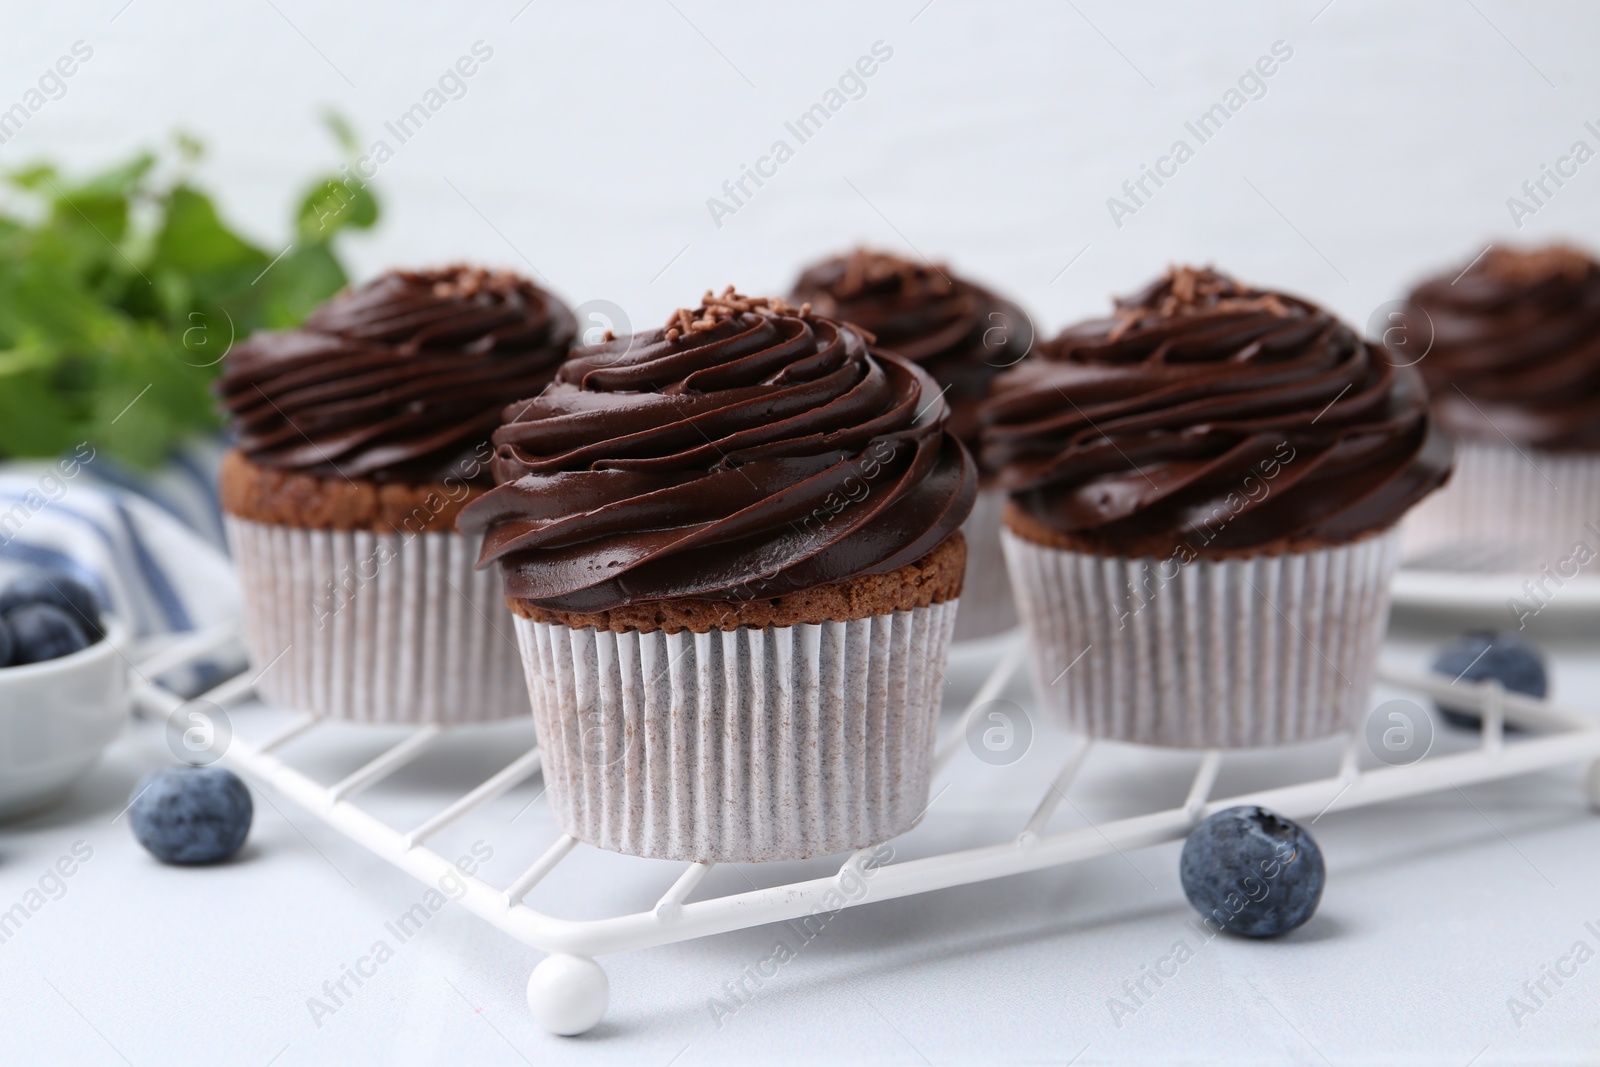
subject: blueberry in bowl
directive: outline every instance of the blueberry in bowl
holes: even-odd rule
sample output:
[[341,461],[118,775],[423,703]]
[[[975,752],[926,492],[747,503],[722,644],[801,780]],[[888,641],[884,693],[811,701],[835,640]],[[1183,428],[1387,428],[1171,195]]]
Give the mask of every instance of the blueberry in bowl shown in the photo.
[[0,617],[24,607],[44,605],[57,609],[77,626],[91,644],[102,636],[102,607],[97,596],[85,585],[69,575],[60,572],[39,570],[25,573],[0,588]]
[[128,631],[114,616],[107,615],[93,594],[68,576],[52,572],[31,572],[0,588],[0,739],[0,820],[32,813],[59,799],[96,764],[104,747],[119,733],[127,718],[127,665],[121,650]]
[[0,667],[32,664],[71,655],[101,640],[104,636],[103,610],[96,595],[79,581],[63,573],[48,571],[29,571],[0,588]]
[[1275,937],[1303,925],[1315,912],[1323,891],[1326,871],[1320,851],[1311,835],[1296,823],[1260,806],[1238,806],[1217,812],[1196,826],[1185,841],[1180,858],[1180,878],[1186,896],[1208,929],[1253,938]]
[[7,631],[12,654],[7,665],[24,665],[58,659],[86,648],[92,643],[81,625],[65,611],[51,604],[35,603],[22,605],[0,616],[0,625]]
[[[1432,662],[1432,672],[1448,677],[1454,682],[1476,683],[1497,679],[1505,690],[1537,698],[1546,697],[1548,690],[1548,672],[1543,655],[1535,645],[1516,634],[1507,632],[1472,631],[1458,637],[1443,647]],[[1479,729],[1482,719],[1476,710],[1439,701],[1435,705],[1449,725],[1468,730]],[[1508,732],[1519,728],[1507,723]]]

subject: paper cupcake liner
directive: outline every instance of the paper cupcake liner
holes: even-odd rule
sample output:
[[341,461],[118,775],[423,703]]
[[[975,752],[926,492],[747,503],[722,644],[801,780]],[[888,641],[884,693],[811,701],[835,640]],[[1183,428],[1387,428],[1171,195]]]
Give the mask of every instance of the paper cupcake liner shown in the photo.
[[1040,546],[1005,530],[1001,536],[1030,645],[1038,704],[1069,729],[1092,737],[1171,747],[1234,748],[1285,744],[1317,738],[1346,729],[1364,710],[1387,615],[1389,581],[1398,560],[1398,534],[1393,530],[1343,546],[1298,553],[1179,564],[1177,560],[1112,558]]
[[475,571],[476,541],[450,531],[409,535],[310,529],[258,523],[227,515],[224,523],[243,591],[247,647],[256,670],[264,671],[256,688],[270,702],[334,718],[366,722],[458,724],[511,718],[527,713],[527,701],[511,616],[505,607],[498,570]]
[[1003,490],[993,489],[979,491],[973,511],[962,527],[967,546],[967,560],[961,599],[961,609],[956,621],[953,641],[980,640],[1011,630],[1019,624],[1000,541],[1000,534],[1007,495]]
[[1600,519],[1600,456],[1576,452],[1563,453],[1483,443],[1457,441],[1453,476],[1443,488],[1429,496],[1408,514],[1402,525],[1402,558],[1409,564],[1435,569],[1475,571],[1531,571],[1569,556],[1578,540],[1595,547],[1595,533],[1589,526]]
[[551,808],[565,833],[603,848],[640,856],[691,861],[769,861],[833,854],[890,839],[913,826],[927,805],[943,669],[957,604],[953,602],[841,623],[690,633],[611,633],[516,618]]

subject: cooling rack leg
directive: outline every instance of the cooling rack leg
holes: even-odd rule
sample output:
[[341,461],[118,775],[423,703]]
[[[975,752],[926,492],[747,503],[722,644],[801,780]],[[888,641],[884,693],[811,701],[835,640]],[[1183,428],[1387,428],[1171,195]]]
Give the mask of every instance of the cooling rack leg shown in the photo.
[[555,953],[542,961],[534,970],[529,980],[527,994],[529,1005],[537,1021],[552,1033],[563,1036],[576,1036],[589,1031],[600,1021],[609,1003],[609,982],[602,967],[591,958]]
[[1600,813],[1600,759],[1590,765],[1585,779],[1588,798],[1592,809]]

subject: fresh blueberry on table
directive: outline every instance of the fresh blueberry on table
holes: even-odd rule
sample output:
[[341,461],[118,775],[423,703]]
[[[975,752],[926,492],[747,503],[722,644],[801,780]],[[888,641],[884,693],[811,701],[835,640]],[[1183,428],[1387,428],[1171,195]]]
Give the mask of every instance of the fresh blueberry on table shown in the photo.
[[84,649],[92,644],[80,625],[66,611],[52,604],[32,603],[15,608],[2,616],[12,639],[11,665],[22,665],[56,659]]
[[216,863],[236,855],[248,835],[253,816],[253,805],[248,788],[238,776],[223,767],[167,767],[144,777],[136,788],[130,808],[131,823],[136,839],[158,859],[166,863],[190,865]]
[[1184,891],[1208,928],[1248,937],[1273,937],[1297,928],[1314,915],[1324,888],[1325,870],[1321,853],[1311,835],[1294,822],[1259,806],[1238,806],[1218,812],[1197,825],[1185,841],[1180,858],[1180,877]]
[[10,666],[13,662],[15,640],[10,625],[6,622],[4,616],[0,614],[0,667]]
[[[1433,661],[1432,671],[1467,684],[1496,678],[1507,691],[1542,699],[1547,693],[1548,677],[1544,659],[1537,647],[1516,634],[1475,631],[1461,635],[1442,648]],[[1481,726],[1478,711],[1463,707],[1452,707],[1440,701],[1436,706],[1448,723],[1456,727],[1475,730]],[[1517,729],[1508,725],[1507,730]]]
[[0,593],[0,615],[4,615],[22,606],[36,604],[48,604],[60,609],[73,619],[85,635],[93,642],[102,636],[102,609],[95,594],[79,581],[61,572],[49,571],[34,571],[12,580]]

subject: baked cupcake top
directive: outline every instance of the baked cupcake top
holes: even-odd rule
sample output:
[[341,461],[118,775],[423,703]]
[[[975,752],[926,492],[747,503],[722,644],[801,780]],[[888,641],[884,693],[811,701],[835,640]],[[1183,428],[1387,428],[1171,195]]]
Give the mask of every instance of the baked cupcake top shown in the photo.
[[810,303],[817,313],[855,325],[873,335],[875,344],[923,366],[943,388],[952,410],[950,430],[977,454],[979,427],[976,407],[988,396],[993,378],[1022,359],[1034,342],[1031,320],[1014,304],[933,264],[915,262],[895,255],[859,249],[849,254],[827,259],[805,270],[796,283],[792,299]]
[[1427,280],[1410,293],[1406,317],[1406,339],[1432,338],[1431,346],[1417,364],[1432,392],[1435,415],[1448,431],[1458,436],[1562,450],[1600,450],[1600,262],[1571,247],[1557,245],[1529,250],[1494,248],[1467,269]]
[[[229,353],[218,388],[241,450],[255,465],[321,476],[421,484],[479,469],[470,457],[489,441],[508,399],[533,395],[550,383],[577,330],[572,313],[559,300],[516,274],[453,266],[442,270],[389,272],[317,309],[300,329],[258,332]],[[486,467],[478,480],[487,483],[491,477]]]
[[1132,297],[1117,300],[1113,316],[1072,326],[997,383],[997,395],[984,407],[983,449],[1027,527],[1082,549],[1124,556],[1169,555],[1186,545],[1194,554],[1265,551],[1345,542],[1387,527],[1449,475],[1450,445],[1429,419],[1423,387],[1415,371],[1396,367],[1331,314],[1300,298],[1250,288],[1210,269],[1179,268]]
[[976,496],[976,466],[945,428],[947,408],[933,379],[904,358],[871,350],[861,330],[774,299],[742,297],[730,288],[692,310],[679,309],[663,328],[575,350],[542,396],[507,407],[493,463],[498,486],[465,508],[458,526],[467,533],[486,531],[480,564],[502,562],[508,594],[552,610],[593,613],[651,600],[692,598],[735,601],[767,597],[892,571],[923,558],[961,526]]

